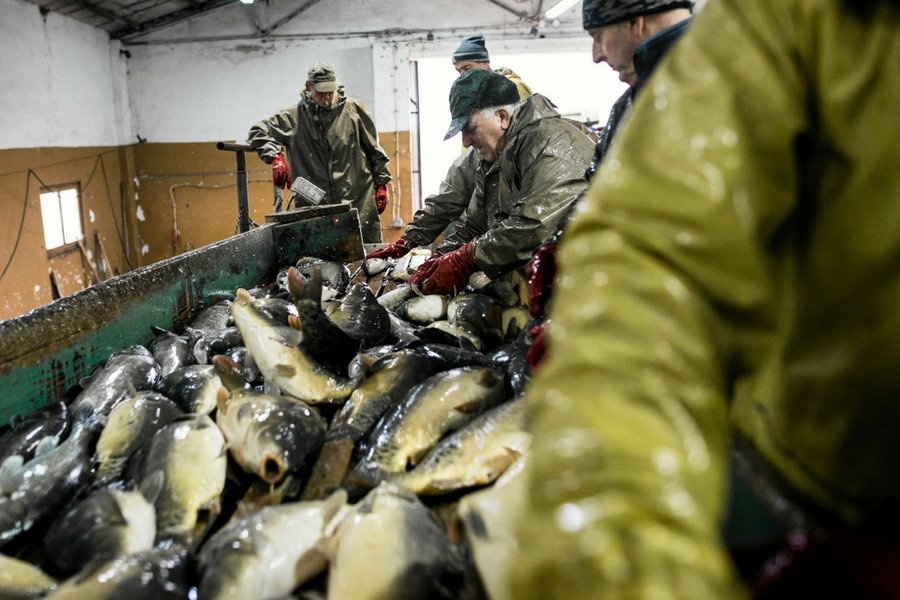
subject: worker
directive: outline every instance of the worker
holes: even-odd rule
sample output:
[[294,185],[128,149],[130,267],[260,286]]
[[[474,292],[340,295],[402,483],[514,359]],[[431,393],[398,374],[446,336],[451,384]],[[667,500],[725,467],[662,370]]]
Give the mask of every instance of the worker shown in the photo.
[[[523,265],[537,246],[553,229],[567,207],[587,186],[582,174],[592,152],[592,142],[574,126],[563,120],[548,100],[537,93],[520,102],[516,85],[504,76],[485,70],[468,70],[454,82],[450,92],[451,125],[445,137],[449,139],[461,131],[464,147],[474,147],[491,166],[480,180],[483,188],[475,192],[479,201],[467,206],[464,223],[453,232],[453,241],[459,247],[428,260],[409,279],[410,284],[422,287],[425,293],[450,293],[463,290],[470,275],[481,270],[492,278],[499,277]],[[492,185],[491,170],[498,173],[498,185]],[[497,193],[500,185],[508,188],[509,194]]]
[[[253,126],[248,134],[249,144],[256,150],[263,161],[272,165],[274,185],[281,188],[290,187],[294,177],[303,178],[325,192],[320,204],[349,202],[358,212],[364,242],[376,243],[382,240],[379,217],[388,205],[387,185],[392,179],[387,167],[389,159],[379,143],[373,118],[366,107],[356,99],[346,96],[343,85],[338,82],[334,70],[330,65],[319,63],[311,66],[300,102]],[[296,192],[293,200],[300,201]]]
[[[642,86],[660,62],[686,30],[691,20],[692,2],[685,0],[585,0],[582,4],[583,27],[592,38],[592,56],[595,63],[607,63],[618,75],[620,80],[629,86],[612,107],[606,125],[602,130],[595,146],[594,156],[586,173],[588,180],[592,177],[619,129],[624,117]],[[529,310],[535,319],[543,316],[551,295],[556,268],[555,257],[557,246],[569,217],[565,216],[548,240],[538,248],[526,266],[525,272],[529,291]],[[545,355],[544,322],[531,330],[533,340],[528,352],[528,361],[535,370]]]
[[[401,237],[396,241],[370,252],[365,258],[396,258],[404,256],[414,248],[431,244],[452,224],[457,220],[471,201],[476,186],[477,170],[487,171],[491,165],[482,164],[482,157],[477,150],[467,150],[452,163],[437,193],[426,197],[423,208],[417,211]],[[480,34],[463,39],[451,57],[454,67],[459,74],[474,69],[491,71],[490,59],[484,36]],[[501,68],[496,71],[516,84],[520,100],[525,100],[532,92],[522,79],[509,68]]]
[[762,571],[771,584],[763,597],[776,598],[771,570],[787,577],[802,556],[826,555],[792,598],[899,598],[897,508],[900,499],[900,402],[900,170],[900,0],[718,0],[707,4],[636,100],[632,114],[601,165],[562,240],[549,335],[552,349],[527,394],[533,443],[524,475],[529,487],[515,525],[519,554],[514,561],[510,596],[518,599],[597,598],[716,600],[748,597],[718,533],[725,506],[729,445],[758,467],[760,483],[777,492],[760,496],[806,524]]

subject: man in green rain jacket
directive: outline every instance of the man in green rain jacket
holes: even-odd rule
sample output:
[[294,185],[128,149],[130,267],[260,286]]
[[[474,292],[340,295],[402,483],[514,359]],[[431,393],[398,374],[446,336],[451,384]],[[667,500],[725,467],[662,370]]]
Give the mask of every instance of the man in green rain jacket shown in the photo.
[[[535,437],[528,467],[527,505],[517,517],[520,554],[514,566],[512,597],[518,600],[560,598],[723,600],[744,595],[718,534],[725,501],[729,440],[741,440],[805,505],[817,508],[819,523],[835,526],[891,525],[900,497],[900,194],[900,1],[714,0],[707,5],[637,99],[632,118],[600,168],[561,245],[548,360],[536,377],[528,397]],[[868,17],[850,11],[853,6],[872,5]],[[859,585],[877,586],[881,580],[871,576]]]
[[[524,264],[534,250],[554,228],[568,206],[587,187],[583,175],[593,149],[593,142],[576,127],[563,119],[546,98],[536,93],[520,104],[515,84],[500,74],[482,70],[469,70],[455,81],[449,95],[453,120],[445,140],[462,130],[464,147],[472,146],[492,165],[482,178],[477,178],[476,197],[480,200],[467,206],[464,220],[441,247],[446,253],[426,261],[408,281],[412,284],[423,286],[425,293],[447,293],[463,289],[469,276],[476,271],[484,271],[489,277],[496,278]],[[508,188],[509,193],[501,193],[502,186]]]
[[389,158],[379,144],[374,120],[364,105],[357,100],[346,96],[331,67],[323,64],[316,64],[309,70],[306,88],[298,105],[284,110],[252,127],[248,135],[249,144],[256,150],[263,161],[272,165],[275,184],[291,184],[291,175],[304,178],[326,192],[321,205],[348,201],[358,212],[365,243],[376,243],[382,240],[379,216],[387,206],[387,185],[392,178],[387,168]]

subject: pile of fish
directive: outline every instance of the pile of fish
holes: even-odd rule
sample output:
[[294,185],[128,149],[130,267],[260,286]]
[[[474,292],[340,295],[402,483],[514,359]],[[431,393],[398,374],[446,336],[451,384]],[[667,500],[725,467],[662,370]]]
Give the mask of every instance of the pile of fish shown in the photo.
[[0,598],[166,598],[479,599],[505,600],[503,557],[511,556],[503,522],[515,500],[515,481],[530,444],[521,397],[530,375],[525,360],[528,320],[521,280],[491,281],[479,273],[454,297],[423,295],[403,282],[416,265],[414,255],[399,261],[366,261],[349,265],[302,257],[267,287],[235,290],[234,297],[205,308],[179,333],[152,326],[153,342],[117,351],[85,382],[74,400],[52,404],[0,430]]

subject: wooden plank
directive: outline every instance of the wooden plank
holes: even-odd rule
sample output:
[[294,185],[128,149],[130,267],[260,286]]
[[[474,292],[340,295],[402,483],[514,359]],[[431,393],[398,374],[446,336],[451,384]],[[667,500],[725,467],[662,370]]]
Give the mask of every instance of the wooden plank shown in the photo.
[[101,281],[99,273],[96,265],[90,258],[84,245],[83,240],[78,240],[77,244],[82,256],[83,262],[87,263],[91,284],[95,284]]
[[114,275],[103,244],[98,230],[94,229],[94,235],[95,255],[97,258],[97,269],[102,282]]

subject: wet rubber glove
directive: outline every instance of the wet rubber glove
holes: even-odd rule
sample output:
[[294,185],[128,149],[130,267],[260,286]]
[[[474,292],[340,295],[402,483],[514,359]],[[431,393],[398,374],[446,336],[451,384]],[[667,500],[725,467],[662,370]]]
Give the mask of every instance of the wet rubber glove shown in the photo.
[[386,185],[381,185],[376,187],[375,194],[375,201],[377,210],[379,215],[384,212],[388,204],[388,193]]
[[414,246],[413,246],[403,238],[400,239],[368,253],[365,257],[367,259],[380,258],[384,259],[389,258],[398,258],[404,256],[412,250]]
[[525,266],[525,276],[529,299],[528,309],[532,317],[540,317],[544,311],[551,295],[556,271],[556,259],[557,243],[547,243],[538,247]]
[[472,240],[455,250],[439,256],[430,258],[418,268],[416,272],[409,278],[408,283],[420,287],[425,294],[448,294],[464,289],[470,275],[478,270],[474,257],[474,246]]
[[284,154],[277,154],[271,162],[273,177],[273,182],[276,187],[282,188],[286,188],[290,187],[292,180],[290,169],[283,155]]
[[550,321],[545,321],[529,330],[528,335],[532,343],[526,353],[526,362],[531,367],[532,373],[536,372],[537,368],[541,365],[546,354],[546,327]]

